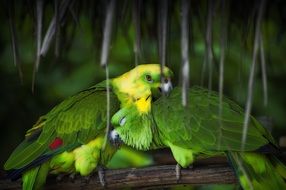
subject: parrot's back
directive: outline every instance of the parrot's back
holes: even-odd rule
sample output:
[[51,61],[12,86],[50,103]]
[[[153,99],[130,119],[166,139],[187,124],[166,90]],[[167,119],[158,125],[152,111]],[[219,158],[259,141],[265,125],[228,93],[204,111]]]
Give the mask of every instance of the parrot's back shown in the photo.
[[[185,108],[181,104],[181,88],[175,88],[169,97],[163,97],[153,104],[153,112],[154,120],[159,130],[162,141],[191,151],[195,154],[202,154],[208,156],[225,153],[234,169],[236,174],[240,181],[241,186],[246,190],[251,189],[286,189],[286,185],[284,181],[286,178],[286,166],[278,159],[279,151],[275,141],[271,135],[254,117],[250,117],[246,139],[243,150],[242,142],[244,115],[243,110],[234,102],[226,98],[223,99],[221,110],[219,110],[219,97],[216,93],[198,87],[194,87],[188,91],[188,104]],[[264,154],[260,151],[263,150]]]
[[[103,131],[105,131],[106,123],[106,115],[107,111],[106,104],[106,92],[104,87],[100,86],[95,86],[80,92],[77,94],[68,98],[54,108],[48,113],[40,118],[36,124],[31,129],[27,131],[25,139],[13,152],[4,165],[4,169],[9,171],[8,176],[13,179],[19,178],[23,172],[40,165],[54,156],[66,151],[70,151],[79,146],[87,143]],[[110,96],[111,104],[110,109],[110,113],[113,114],[119,109],[119,103],[115,95],[111,92]]]
[[[243,110],[234,102],[226,98],[223,101],[221,111],[221,116],[219,113],[219,99],[218,94],[198,87],[194,87],[189,90],[188,99],[189,101],[186,107],[181,106],[181,88],[175,88],[169,97],[163,97],[154,103],[152,108],[155,121],[159,130],[163,136],[162,138],[169,140],[173,144],[187,148],[191,148],[200,151],[225,151],[229,150],[234,151],[240,151],[242,146],[241,145],[242,134],[243,130],[244,114]],[[244,149],[246,151],[252,151],[270,143],[274,145],[276,144],[273,138],[263,126],[252,117],[251,117],[248,128],[246,141]]]

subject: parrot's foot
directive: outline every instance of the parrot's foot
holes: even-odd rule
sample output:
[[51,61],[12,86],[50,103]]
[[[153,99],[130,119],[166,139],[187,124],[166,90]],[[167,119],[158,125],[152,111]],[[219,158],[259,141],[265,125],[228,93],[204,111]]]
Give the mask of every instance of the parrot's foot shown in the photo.
[[70,179],[74,182],[74,181],[76,177],[76,173],[71,173],[69,176]]
[[91,176],[89,174],[88,176],[84,176],[83,179],[84,183],[88,184],[91,178]]
[[[181,176],[181,167],[177,162],[175,170],[176,172],[176,178],[177,182],[180,180]],[[194,166],[192,165],[194,164],[192,164],[188,166],[189,167],[187,168],[192,170]]]
[[177,182],[180,180],[181,176],[181,166],[177,163],[175,170],[176,172],[176,178]]
[[63,177],[64,179],[65,174],[58,174],[56,178],[56,181],[60,182],[61,180],[62,182]]
[[106,183],[105,182],[105,172],[103,167],[102,166],[98,166],[98,176],[101,184],[103,188],[104,186],[105,188]]

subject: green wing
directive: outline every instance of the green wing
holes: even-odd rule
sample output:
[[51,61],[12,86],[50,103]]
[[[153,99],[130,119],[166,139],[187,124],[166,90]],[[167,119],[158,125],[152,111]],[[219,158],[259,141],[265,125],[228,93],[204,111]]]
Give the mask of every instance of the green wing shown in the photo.
[[[195,151],[212,151],[241,150],[241,143],[243,127],[244,115],[243,110],[235,103],[225,98],[224,98],[220,117],[219,112],[219,98],[217,94],[198,87],[194,87],[189,90],[188,98],[189,102],[187,107],[183,107],[181,104],[181,88],[175,88],[169,97],[163,97],[156,101],[152,107],[154,118],[162,139],[168,140],[171,143],[181,147],[193,149]],[[247,139],[245,146],[246,151],[258,149],[260,147],[270,142],[274,143],[273,138],[252,116],[248,126]]]
[[[47,114],[41,117],[37,123],[27,132],[25,140],[17,147],[6,162],[4,167],[6,170],[15,169],[19,169],[27,166],[36,161],[39,162],[45,157],[60,153],[66,150],[70,150],[82,144],[84,144],[96,137],[101,131],[105,130],[106,124],[106,114],[107,110],[106,105],[106,92],[103,83],[99,83],[99,84],[68,98],[54,108]],[[111,116],[119,109],[119,103],[115,95],[111,92],[110,97],[111,102],[110,111]],[[55,139],[59,139],[63,142],[60,143],[58,148],[51,147],[51,143],[55,143]]]

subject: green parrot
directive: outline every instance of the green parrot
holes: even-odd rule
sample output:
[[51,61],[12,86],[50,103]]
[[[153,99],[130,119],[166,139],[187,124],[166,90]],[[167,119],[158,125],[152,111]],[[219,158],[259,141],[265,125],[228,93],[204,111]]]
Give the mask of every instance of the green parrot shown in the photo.
[[[278,150],[277,145],[270,133],[252,116],[248,127],[247,138],[242,151],[242,136],[244,116],[244,111],[234,102],[226,98],[223,99],[221,111],[219,113],[219,98],[217,93],[198,87],[194,87],[188,90],[188,98],[189,102],[186,107],[181,105],[182,97],[181,88],[175,88],[169,96],[163,96],[153,103],[150,112],[146,114],[139,113],[136,107],[128,108],[123,108],[114,115],[111,122],[115,129],[112,131],[113,137],[121,140],[126,144],[140,150],[156,149],[166,147],[170,148],[175,159],[180,166],[187,167],[191,165],[197,157],[207,157],[217,155],[226,155],[233,167],[242,187],[246,190],[251,189],[286,189],[286,185],[284,181],[286,178],[286,166],[273,154],[269,153],[270,150]],[[268,154],[262,154],[261,151],[268,152]]]
[[[100,83],[76,94],[68,98],[55,107],[48,113],[40,118],[32,128],[26,132],[25,138],[21,144],[14,150],[4,165],[4,169],[8,171],[8,177],[15,180],[22,176],[23,184],[23,189],[39,189],[44,185],[48,173],[57,174],[73,174],[78,173],[83,176],[87,176],[99,165],[105,166],[115,152],[117,148],[108,141],[106,141],[107,111],[112,115],[116,113],[121,108],[134,106],[144,112],[148,106],[139,104],[138,100],[146,99],[152,95],[159,96],[162,90],[161,83],[161,69],[159,64],[147,64],[145,65],[140,65],[128,72],[118,77],[109,80],[110,94],[110,109],[106,107],[107,98],[106,85],[106,80]],[[169,79],[173,74],[169,68],[164,67],[162,73],[165,78]],[[105,147],[102,146],[106,143]]]

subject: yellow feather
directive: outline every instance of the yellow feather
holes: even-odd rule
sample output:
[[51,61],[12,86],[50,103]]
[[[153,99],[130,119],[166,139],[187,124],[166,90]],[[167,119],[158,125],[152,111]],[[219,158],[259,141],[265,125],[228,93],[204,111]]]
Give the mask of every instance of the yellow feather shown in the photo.
[[144,98],[142,98],[135,102],[135,104],[140,114],[146,113],[150,111],[151,107],[151,97],[149,97],[146,101],[146,98],[142,97]]
[[[146,65],[140,65],[128,72],[112,80],[112,86],[114,87],[114,91],[119,99],[121,103],[121,107],[127,107],[132,105],[136,105],[139,112],[144,113],[150,111],[151,107],[151,97],[147,100],[145,99],[151,95],[151,84],[146,83],[142,77],[144,73],[154,74],[160,75],[161,68],[159,64],[148,64]],[[161,82],[160,80],[152,83],[152,88],[156,88],[160,87]],[[171,72],[169,68],[164,67],[163,71],[164,75],[168,76]]]

